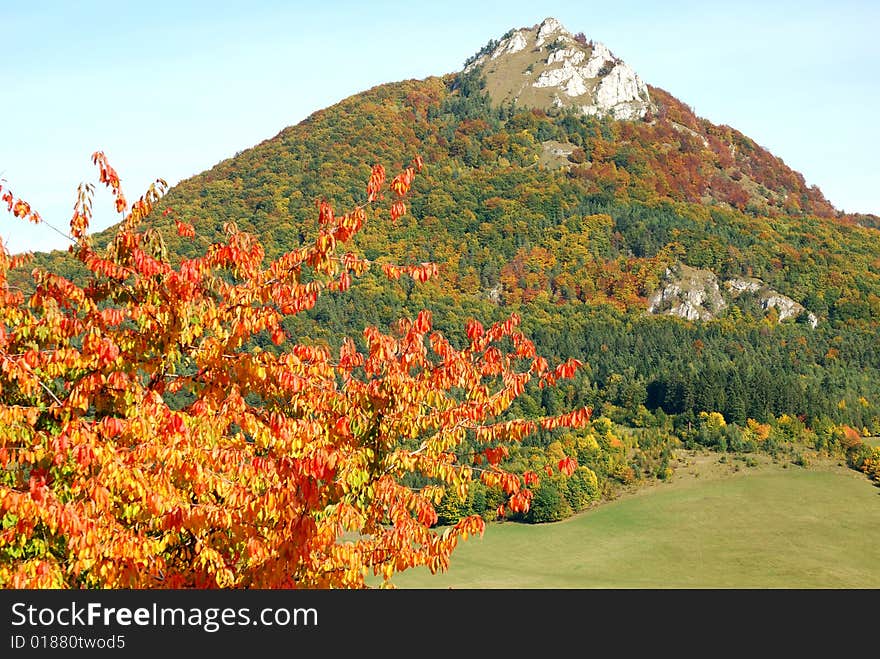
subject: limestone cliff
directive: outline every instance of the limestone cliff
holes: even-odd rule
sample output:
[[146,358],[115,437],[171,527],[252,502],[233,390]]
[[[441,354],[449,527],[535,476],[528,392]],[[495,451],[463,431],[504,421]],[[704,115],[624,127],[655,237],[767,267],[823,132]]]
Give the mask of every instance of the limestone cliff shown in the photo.
[[763,310],[775,309],[779,322],[795,318],[806,312],[806,320],[814,329],[818,324],[818,317],[793,299],[778,292],[758,278],[733,278],[725,280],[721,286],[716,276],[711,270],[694,268],[683,264],[678,264],[666,271],[662,284],[649,298],[648,313],[674,315],[690,320],[712,320],[734,300],[745,294],[754,295]]
[[728,305],[722,295],[717,278],[711,271],[689,267],[683,264],[679,264],[667,270],[663,284],[649,299],[648,312],[678,316],[690,320],[710,320]]
[[490,97],[497,103],[514,103],[521,106],[542,108],[570,106],[580,109],[585,115],[609,115],[616,119],[639,119],[653,108],[647,86],[627,64],[618,58],[604,45],[570,33],[555,18],[547,18],[538,25],[511,31],[499,41],[493,42],[465,66],[465,73],[480,66]]

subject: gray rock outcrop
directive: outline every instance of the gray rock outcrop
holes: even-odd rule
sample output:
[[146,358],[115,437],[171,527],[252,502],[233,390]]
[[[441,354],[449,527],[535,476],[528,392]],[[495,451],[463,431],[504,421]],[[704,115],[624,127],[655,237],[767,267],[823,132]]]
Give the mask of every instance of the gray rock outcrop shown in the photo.
[[586,115],[609,115],[616,119],[629,120],[641,118],[653,107],[647,86],[631,67],[617,57],[603,44],[576,38],[555,18],[549,18],[530,28],[522,28],[508,33],[491,51],[480,56],[465,68],[466,72],[482,66],[490,96],[497,102],[512,102],[529,107],[577,107]]

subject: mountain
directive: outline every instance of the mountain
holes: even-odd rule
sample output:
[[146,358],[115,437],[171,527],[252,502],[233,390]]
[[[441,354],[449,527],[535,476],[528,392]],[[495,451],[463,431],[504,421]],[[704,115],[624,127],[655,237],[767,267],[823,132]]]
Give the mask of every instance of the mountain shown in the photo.
[[[479,71],[485,81],[485,90],[495,105],[508,104],[548,111],[557,108],[572,109],[587,116],[604,116],[624,120],[643,120],[652,130],[631,124],[622,137],[624,142],[637,138],[645,148],[651,138],[659,138],[658,148],[650,150],[648,168],[653,176],[666,170],[665,181],[650,181],[660,193],[693,201],[717,201],[743,210],[748,206],[766,213],[804,211],[824,216],[834,216],[836,211],[816,187],[807,188],[802,176],[740,133],[726,126],[715,126],[696,117],[690,109],[662,90],[650,87],[623,61],[612,53],[604,44],[587,39],[583,33],[573,35],[552,17],[533,27],[511,30],[498,41],[492,40],[465,64],[464,74]],[[665,151],[677,142],[678,149],[693,154],[696,158],[664,159]],[[656,121],[657,112],[667,121]],[[676,135],[664,134],[664,129],[674,131]]]
[[[419,153],[427,166],[415,181],[408,215],[395,224],[385,216],[371,217],[353,248],[371,260],[440,263],[440,280],[416,287],[369,274],[344,294],[322,297],[314,311],[288,320],[287,329],[302,340],[334,342],[342,335],[357,336],[365,324],[387,325],[399,316],[430,307],[438,326],[456,338],[468,316],[490,321],[516,311],[544,354],[583,358],[590,368],[561,401],[548,391],[528,392],[522,413],[580,404],[603,406],[632,421],[645,409],[686,416],[714,410],[739,423],[785,413],[811,419],[823,416],[880,432],[880,354],[876,340],[880,316],[880,259],[876,253],[877,218],[839,213],[803,176],[736,129],[701,118],[671,94],[645,82],[606,47],[549,19],[489,41],[457,73],[380,85],[313,113],[306,120],[172,188],[149,220],[171,257],[193,256],[223,236],[227,221],[260,236],[270,257],[297,246],[316,233],[315,201],[325,196],[340,210],[362,202],[371,164],[379,162],[393,172]],[[671,313],[678,303],[662,294],[683,271],[712,286],[711,313]],[[67,253],[37,255],[37,264],[80,277]],[[196,226],[196,238],[178,237],[168,210]],[[110,231],[96,236],[97,245],[108,242]]]

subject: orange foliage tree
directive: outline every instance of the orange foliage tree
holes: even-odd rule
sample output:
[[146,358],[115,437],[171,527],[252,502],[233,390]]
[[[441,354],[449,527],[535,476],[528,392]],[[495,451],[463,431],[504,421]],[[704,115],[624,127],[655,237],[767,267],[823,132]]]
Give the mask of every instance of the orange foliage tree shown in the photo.
[[[346,337],[338,350],[290,341],[281,325],[284,317],[310,309],[322,293],[344,290],[373,264],[344,248],[369,217],[387,206],[393,220],[406,213],[405,198],[422,161],[418,158],[386,186],[382,165],[372,167],[364,203],[341,215],[325,200],[317,204],[318,231],[315,240],[267,263],[260,241],[228,224],[225,241],[212,244],[200,257],[173,262],[163,255],[159,233],[143,224],[167,187],[161,179],[129,207],[116,173],[100,151],[93,156],[101,181],[112,193],[122,221],[107,248],[96,249],[88,233],[94,185],[80,186],[71,223],[72,253],[90,272],[82,286],[52,272],[34,270],[35,291],[26,295],[8,283],[9,270],[28,260],[0,248],[0,588],[359,588],[376,576],[386,586],[395,573],[418,565],[444,571],[458,540],[484,531],[483,518],[471,516],[448,528],[437,528],[434,506],[450,487],[464,497],[475,478],[504,490],[510,510],[527,511],[538,475],[511,473],[501,467],[506,445],[540,429],[586,424],[589,409],[534,420],[510,419],[505,411],[533,377],[546,386],[571,375],[580,363],[572,359],[552,369],[518,328],[517,316],[485,328],[474,320],[468,324],[466,344],[457,348],[433,328],[430,311],[400,321],[390,334],[368,327],[360,344]],[[387,277],[424,280],[436,274],[434,264],[383,265]],[[0,197],[17,218],[42,221],[29,205],[4,188]],[[192,238],[194,226],[177,220],[178,234]],[[568,457],[556,465],[561,472],[573,473],[575,462]],[[478,448],[464,460],[459,454],[465,441]]]

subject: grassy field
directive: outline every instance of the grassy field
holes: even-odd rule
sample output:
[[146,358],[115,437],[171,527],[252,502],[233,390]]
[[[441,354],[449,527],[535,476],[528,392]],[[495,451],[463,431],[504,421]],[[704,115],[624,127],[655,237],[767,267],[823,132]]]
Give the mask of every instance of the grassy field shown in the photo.
[[806,469],[790,465],[786,468],[766,460],[754,468],[733,460],[721,464],[716,454],[691,455],[670,483],[659,483],[561,522],[542,525],[490,524],[483,538],[472,538],[457,547],[449,573],[434,575],[422,570],[403,573],[394,580],[398,588],[580,588],[880,588],[880,490],[861,475],[834,464]]

